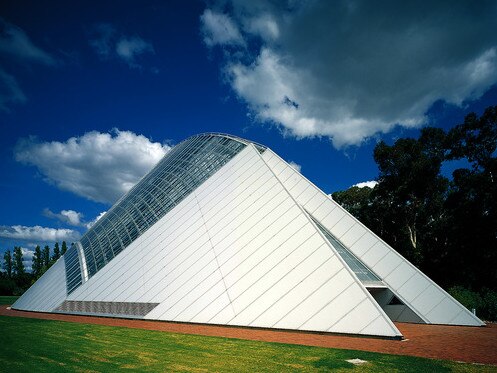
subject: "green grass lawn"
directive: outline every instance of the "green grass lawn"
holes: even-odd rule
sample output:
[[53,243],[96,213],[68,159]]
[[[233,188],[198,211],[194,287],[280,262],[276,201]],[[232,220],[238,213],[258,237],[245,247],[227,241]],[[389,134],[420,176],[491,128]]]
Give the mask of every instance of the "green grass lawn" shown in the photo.
[[[180,334],[124,328],[4,316],[0,318],[0,370],[8,372],[55,372],[59,371],[94,372],[106,372],[118,370],[139,371],[225,371],[233,372],[244,371],[250,372],[291,371],[326,371],[397,372],[497,372],[494,367],[357,351],[302,346]],[[368,361],[367,364],[357,367],[344,360],[356,358]]]
[[20,297],[18,296],[0,296],[0,305],[8,304],[11,305]]

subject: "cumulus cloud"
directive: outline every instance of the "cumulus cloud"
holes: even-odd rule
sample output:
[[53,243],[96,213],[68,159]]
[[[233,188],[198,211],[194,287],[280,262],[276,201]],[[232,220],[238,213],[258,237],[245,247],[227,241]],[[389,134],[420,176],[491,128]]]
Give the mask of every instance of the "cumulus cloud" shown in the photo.
[[106,211],[102,212],[96,217],[93,220],[87,221],[84,219],[84,215],[82,213],[72,210],[62,210],[58,213],[52,212],[50,209],[46,208],[43,211],[43,215],[44,215],[50,218],[56,219],[62,222],[62,223],[77,227],[81,227],[90,228],[106,213]]
[[0,237],[14,239],[29,241],[73,241],[79,239],[80,235],[77,231],[70,229],[60,229],[37,226],[30,226],[14,225],[12,226],[0,226]]
[[25,267],[25,270],[30,271],[32,270],[32,261],[34,254],[34,250],[32,250],[21,247],[21,249],[23,256],[23,263]]
[[57,63],[54,57],[53,57],[48,53],[35,45],[33,43],[24,31],[20,28],[3,20],[0,19],[0,53],[7,54],[17,58],[20,60],[40,63],[46,65],[54,65]]
[[[336,148],[360,144],[372,136],[390,131],[396,126],[417,127],[429,122],[426,112],[438,99],[456,105],[464,105],[465,101],[478,98],[497,82],[497,7],[495,2],[480,2],[476,5],[465,1],[424,3],[420,2],[321,1],[274,3],[256,1],[248,2],[234,0],[214,3],[201,17],[204,41],[208,47],[231,44],[234,50],[224,51],[225,61],[223,72],[239,99],[246,103],[255,120],[275,124],[286,134],[299,138],[321,136],[330,138]],[[205,14],[214,14],[230,26],[224,28],[223,37],[215,37],[206,32]],[[237,34],[226,30],[237,30]]]
[[33,138],[23,139],[19,141],[15,149],[14,154],[16,160],[25,164],[36,166],[47,182],[53,183],[59,188],[98,202],[113,203],[133,186],[169,151],[171,147],[157,142],[153,142],[144,136],[128,131],[121,131],[116,129],[111,133],[89,132],[79,137],[73,137],[64,142],[40,142]]
[[208,46],[221,45],[244,45],[244,40],[237,26],[228,15],[215,12],[207,8],[201,16],[201,30],[204,41]]
[[43,211],[43,215],[48,216],[46,217],[57,219],[62,222],[69,225],[74,226],[83,226],[83,214],[72,210],[62,210],[58,213],[53,213],[50,209],[46,208]]
[[291,161],[287,163],[293,168],[300,173],[302,168],[303,167],[299,164],[295,162]]
[[[89,42],[90,45],[99,56],[103,59],[117,58],[128,64],[129,67],[134,68],[141,68],[141,65],[137,62],[137,58],[142,55],[147,53],[156,54],[152,44],[137,36],[128,36],[119,34],[115,27],[110,24],[100,24],[95,26],[94,31],[94,37]],[[155,73],[158,72],[158,68],[154,67],[150,70]]]
[[273,17],[267,13],[263,13],[256,17],[250,18],[244,20],[244,29],[249,33],[260,36],[262,38],[267,41],[271,41],[276,40],[279,36],[279,28],[277,23]]
[[376,181],[372,180],[370,181],[360,182],[356,184],[355,184],[351,187],[356,187],[361,188],[366,187],[373,188],[379,183]]

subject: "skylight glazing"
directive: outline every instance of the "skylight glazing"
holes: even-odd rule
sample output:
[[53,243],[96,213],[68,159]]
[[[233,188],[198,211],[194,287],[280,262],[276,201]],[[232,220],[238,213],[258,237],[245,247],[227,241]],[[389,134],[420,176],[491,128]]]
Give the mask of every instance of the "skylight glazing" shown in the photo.
[[[194,190],[242,150],[249,143],[244,140],[219,134],[203,134],[188,139],[174,147],[151,171],[124,196],[91,228],[83,236],[80,242],[85,256],[89,279],[138,237],[176,206]],[[75,286],[68,287],[68,293],[72,292],[81,282]],[[257,145],[260,152],[265,151],[264,147]],[[75,281],[68,277],[68,283]],[[77,256],[77,249],[73,251]]]
[[349,267],[356,275],[361,282],[366,286],[376,284],[382,284],[381,280],[343,245],[324,227],[315,219],[311,215],[311,218],[326,238],[346,263]]

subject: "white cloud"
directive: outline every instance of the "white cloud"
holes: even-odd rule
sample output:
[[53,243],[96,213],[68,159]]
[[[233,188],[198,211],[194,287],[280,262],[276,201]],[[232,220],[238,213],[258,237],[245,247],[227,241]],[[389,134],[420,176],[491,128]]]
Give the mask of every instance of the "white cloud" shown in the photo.
[[62,210],[58,213],[55,213],[46,207],[42,213],[47,217],[56,219],[64,223],[72,226],[90,228],[106,213],[106,211],[102,212],[92,220],[86,221],[83,214],[79,212],[72,210]]
[[0,237],[14,239],[29,241],[48,241],[52,242],[57,241],[73,241],[79,239],[80,235],[77,231],[70,229],[60,229],[37,226],[29,226],[16,225],[12,226],[0,226]]
[[23,263],[25,267],[25,270],[30,271],[32,270],[32,261],[34,253],[34,250],[32,250],[21,247],[21,249],[23,256]]
[[121,131],[116,129],[111,133],[89,132],[79,137],[73,137],[64,142],[39,142],[32,138],[20,140],[15,149],[15,159],[22,163],[36,166],[45,179],[62,189],[95,201],[113,203],[133,186],[169,151],[171,147],[157,142],[153,142],[144,136],[128,131]]
[[265,40],[270,41],[277,39],[279,36],[279,28],[277,23],[271,15],[267,14],[262,14],[257,17],[246,19],[244,22],[244,29],[248,32],[257,35],[261,37]]
[[204,40],[207,46],[211,47],[215,45],[243,45],[244,41],[237,26],[233,22],[230,17],[225,14],[215,12],[207,8],[200,17],[201,21],[201,28]]
[[14,76],[10,75],[0,68],[0,111],[10,112],[8,105],[18,103],[24,103],[27,99]]
[[46,208],[43,212],[44,215],[50,218],[54,218],[66,224],[74,226],[84,226],[83,219],[83,214],[72,210],[63,210],[58,213],[53,213],[50,209]]
[[[132,36],[120,35],[114,27],[110,24],[99,24],[94,27],[94,37],[89,42],[90,45],[99,56],[103,59],[117,58],[125,62],[129,67],[141,69],[141,65],[137,63],[137,58],[141,55],[148,53],[155,54],[154,48],[152,44],[137,36]],[[153,73],[158,73],[160,69],[153,67],[149,70]]]
[[[276,124],[284,133],[299,137],[323,136],[332,140],[335,147],[357,145],[376,134],[389,132],[396,126],[417,127],[429,122],[426,112],[438,99],[456,105],[464,105],[464,101],[476,99],[497,82],[497,57],[496,8],[494,3],[477,3],[460,2],[448,4],[444,2],[426,3],[410,1],[382,6],[370,1],[317,1],[282,4],[256,1],[248,2],[233,0],[228,2],[220,1],[204,12],[229,21],[229,29],[238,33],[224,32],[225,39],[207,35],[206,45],[230,44],[243,47],[225,51],[226,60],[224,70],[233,89],[241,100],[246,103],[255,120]],[[207,27],[203,18],[202,30]]]
[[301,165],[296,163],[296,162],[291,161],[287,163],[297,171],[300,173],[302,168],[302,166]]
[[352,187],[356,187],[361,188],[365,187],[374,188],[378,183],[377,181],[371,180],[372,181],[367,181],[358,183],[353,185]]
[[49,53],[34,45],[33,43],[24,31],[20,28],[7,22],[0,20],[0,53],[11,55],[21,60],[40,63],[46,65],[54,65],[57,63],[54,57],[52,57]]
[[123,37],[116,43],[116,51],[117,55],[123,59],[131,67],[136,67],[140,66],[136,62],[136,57],[142,54],[147,53],[155,53],[154,49],[151,43],[149,43],[138,37],[133,37],[129,38]]

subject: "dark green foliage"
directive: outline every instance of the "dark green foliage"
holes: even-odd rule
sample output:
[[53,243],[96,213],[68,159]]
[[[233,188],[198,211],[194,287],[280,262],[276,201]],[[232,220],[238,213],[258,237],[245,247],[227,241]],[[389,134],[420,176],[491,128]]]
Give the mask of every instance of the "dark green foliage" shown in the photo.
[[50,266],[50,247],[47,245],[46,245],[43,250],[42,254],[43,258],[43,272],[45,272]]
[[477,316],[485,320],[497,320],[497,291],[486,288],[479,292],[473,291],[461,286],[455,286],[449,289],[449,293],[469,310],[475,309]]
[[35,248],[32,260],[32,271],[27,273],[24,267],[22,250],[19,246],[14,248],[14,255],[12,256],[9,249],[4,255],[4,272],[0,272],[0,295],[21,295],[40,277],[47,271],[50,267],[60,256],[60,250],[58,255],[56,254],[58,249],[58,244],[56,244],[54,248],[54,256],[50,257],[50,247],[46,245],[43,250],[38,246]]
[[14,247],[13,263],[12,268],[13,274],[19,277],[25,274],[25,269],[23,261],[23,255],[21,247]]
[[62,242],[61,250],[61,254],[60,254],[61,256],[64,255],[67,250],[67,245],[65,241]]
[[12,266],[13,266],[11,253],[10,250],[7,250],[4,254],[4,260],[3,269],[4,269],[6,273],[8,278],[11,278],[12,276]]
[[480,311],[483,318],[487,320],[497,321],[497,291],[488,289],[484,289],[482,292],[482,297],[483,303]]
[[39,245],[37,245],[32,259],[32,272],[35,278],[37,278],[41,276],[43,268],[43,255],[41,249]]
[[468,309],[471,310],[475,309],[479,316],[483,305],[483,300],[480,294],[476,292],[472,291],[461,286],[456,286],[449,289],[448,291],[451,295]]
[[383,237],[388,237],[387,241],[412,262],[417,265],[421,264],[424,259],[424,252],[426,247],[432,244],[431,237],[423,234],[442,216],[442,207],[444,198],[448,185],[448,180],[440,175],[441,164],[444,158],[443,144],[445,135],[442,129],[424,128],[419,139],[399,139],[391,147],[381,141],[375,148],[374,157],[379,169],[378,185],[374,189],[372,196],[373,212],[378,211],[381,215],[384,222],[381,227]]
[[20,296],[0,296],[0,305],[12,305],[19,297]]
[[53,253],[51,260],[52,263],[55,263],[60,257],[61,256],[59,247],[59,243],[57,241],[54,246]]
[[[497,290],[497,117],[497,106],[488,108],[480,118],[475,114],[469,114],[462,124],[456,126],[447,133],[438,128],[425,128],[418,139],[399,139],[392,146],[380,141],[375,148],[374,157],[379,169],[378,183],[373,190],[359,190],[355,186],[346,191],[333,193],[333,197],[377,234],[439,284],[447,288],[462,284],[469,292],[487,287],[493,291]],[[469,167],[456,169],[450,180],[441,175],[442,163],[456,160],[466,160]],[[493,305],[485,305],[486,309],[491,309]],[[491,311],[486,311],[488,315],[496,315]],[[494,293],[489,292],[488,297],[492,298]]]
[[364,187],[360,188],[355,186],[343,191],[339,191],[332,194],[332,198],[336,201],[358,219],[361,221],[367,220],[369,215],[368,210],[370,203],[370,196],[373,189],[368,187]]
[[0,294],[5,295],[13,295],[17,286],[15,280],[11,277],[8,276],[6,272],[0,272]]

